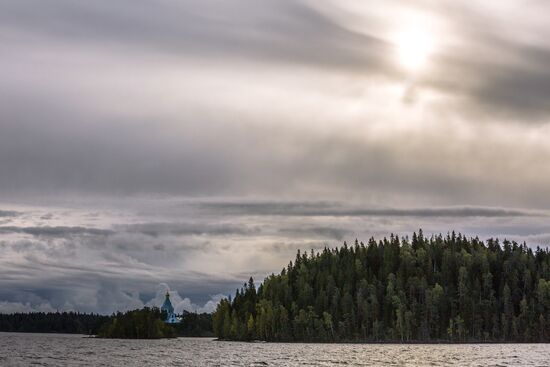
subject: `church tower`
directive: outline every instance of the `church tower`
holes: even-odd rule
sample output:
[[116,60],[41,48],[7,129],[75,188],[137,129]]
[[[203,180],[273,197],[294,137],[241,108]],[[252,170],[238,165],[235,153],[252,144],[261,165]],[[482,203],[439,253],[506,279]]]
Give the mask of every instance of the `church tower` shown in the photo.
[[170,298],[169,292],[167,291],[165,296],[165,300],[162,306],[161,307],[161,311],[162,311],[166,312],[167,316],[166,317],[165,322],[171,324],[179,322],[179,321],[174,312],[174,309],[171,303]]

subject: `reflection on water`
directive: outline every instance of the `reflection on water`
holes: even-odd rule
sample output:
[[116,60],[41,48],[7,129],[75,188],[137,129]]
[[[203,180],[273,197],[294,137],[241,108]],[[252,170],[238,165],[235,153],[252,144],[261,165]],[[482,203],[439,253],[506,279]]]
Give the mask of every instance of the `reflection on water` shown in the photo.
[[40,334],[0,333],[0,366],[125,366],[319,366],[450,366],[550,366],[550,344],[419,345],[319,344],[287,344],[220,342],[202,338],[181,338],[169,340],[112,340],[88,338],[78,335]]

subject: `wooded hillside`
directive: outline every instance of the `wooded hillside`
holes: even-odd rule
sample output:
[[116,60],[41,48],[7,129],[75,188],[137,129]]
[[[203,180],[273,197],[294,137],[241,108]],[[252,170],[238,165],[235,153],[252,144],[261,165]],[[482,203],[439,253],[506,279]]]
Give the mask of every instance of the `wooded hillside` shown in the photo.
[[220,338],[234,340],[303,341],[494,341],[550,342],[550,252],[539,248],[535,251],[523,245],[507,241],[470,239],[455,233],[425,238],[421,231],[410,239],[393,236],[376,242],[373,238],[365,244],[357,242],[353,245],[334,249],[326,248],[319,253],[298,253],[295,260],[277,275],[268,276],[256,291],[252,279],[230,299],[222,300],[213,316],[214,333]]

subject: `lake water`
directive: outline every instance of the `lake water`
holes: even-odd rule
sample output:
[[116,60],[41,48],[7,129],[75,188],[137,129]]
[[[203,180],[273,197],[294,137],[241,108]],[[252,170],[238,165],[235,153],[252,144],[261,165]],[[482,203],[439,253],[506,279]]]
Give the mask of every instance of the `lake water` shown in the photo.
[[0,333],[0,366],[147,366],[342,366],[528,366],[550,366],[550,344],[417,345],[321,344],[288,344],[221,342],[203,338],[185,338],[157,340],[114,340],[87,338],[79,335]]

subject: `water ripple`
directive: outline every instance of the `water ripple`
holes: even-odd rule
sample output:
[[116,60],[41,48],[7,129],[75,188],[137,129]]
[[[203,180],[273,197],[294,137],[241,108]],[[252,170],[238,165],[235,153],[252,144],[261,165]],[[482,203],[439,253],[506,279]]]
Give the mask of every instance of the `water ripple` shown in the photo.
[[281,343],[275,344],[259,343],[220,342],[203,338],[182,338],[166,340],[112,340],[88,338],[79,335],[0,333],[0,367],[35,366],[58,367],[69,366],[101,366],[126,367],[130,365],[149,366],[180,366],[201,367],[228,366],[245,367],[282,366],[288,367],[309,366],[489,366],[500,367],[525,366],[550,367],[550,344],[506,344],[426,345],[366,344],[319,344]]

